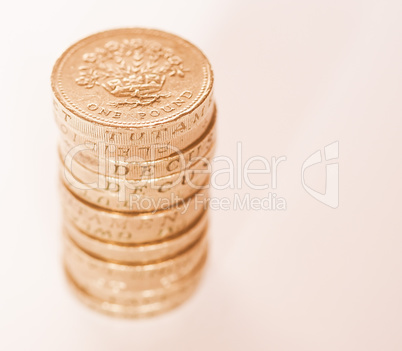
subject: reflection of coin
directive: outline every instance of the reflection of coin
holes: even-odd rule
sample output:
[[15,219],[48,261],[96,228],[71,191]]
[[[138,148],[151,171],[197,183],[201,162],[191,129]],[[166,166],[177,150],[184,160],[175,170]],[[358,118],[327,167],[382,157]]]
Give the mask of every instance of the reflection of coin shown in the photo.
[[207,251],[207,242],[206,231],[200,238],[184,251],[169,259],[140,265],[115,263],[111,261],[105,261],[86,252],[80,248],[68,237],[64,235],[65,243],[65,251],[64,258],[67,269],[75,281],[93,295],[102,298],[108,299],[112,296],[123,298],[132,296],[146,290],[160,289],[168,286],[182,279],[193,271]]
[[[200,136],[205,131],[198,126],[213,115],[207,113],[211,98],[213,75],[208,61],[201,51],[188,42],[176,36],[156,30],[131,28],[106,31],[90,36],[78,42],[65,51],[56,63],[52,75],[52,86],[55,97],[56,118],[62,118],[73,129],[85,135],[89,135],[98,140],[120,144],[128,144],[133,143],[145,145],[168,142],[179,147],[185,147]],[[181,141],[188,138],[188,144]]]
[[154,161],[143,161],[138,155],[130,158],[122,154],[118,158],[111,155],[106,155],[103,157],[95,154],[99,151],[96,145],[87,143],[79,148],[72,143],[65,139],[61,140],[59,151],[64,162],[67,155],[94,173],[99,173],[113,177],[121,177],[127,179],[139,179],[145,176],[152,176],[156,178],[179,172],[189,166],[194,158],[206,156],[214,146],[216,137],[215,117],[210,125],[205,131],[203,135],[186,148],[182,150],[171,147],[162,148],[158,147],[155,151],[150,151],[150,154],[155,154],[156,158],[160,156],[158,150],[163,150],[167,157],[157,159]]
[[153,290],[145,291],[142,295],[138,295],[122,301],[117,297],[106,302],[103,298],[98,298],[89,293],[85,288],[81,286],[74,280],[66,268],[66,276],[73,293],[86,305],[98,311],[117,317],[135,318],[148,317],[170,310],[179,305],[189,298],[197,287],[202,275],[202,267],[195,272],[193,272],[183,281],[179,281],[171,286],[162,290]]
[[168,239],[162,240],[155,242],[135,245],[129,244],[117,244],[104,241],[92,237],[81,231],[70,222],[65,220],[65,226],[66,234],[70,236],[77,245],[89,253],[106,260],[110,260],[125,264],[144,264],[153,261],[169,259],[193,244],[201,235],[206,230],[207,222],[207,212],[192,227],[188,228],[184,231],[177,234]]
[[186,199],[176,205],[163,210],[152,213],[123,213],[107,210],[90,204],[83,200],[78,198],[65,187],[61,184],[60,188],[63,210],[67,220],[71,221],[75,226],[89,235],[95,238],[113,243],[129,243],[133,244],[146,243],[156,241],[163,239],[167,239],[192,226],[202,215],[207,208],[208,198],[208,190],[202,190],[193,196]]

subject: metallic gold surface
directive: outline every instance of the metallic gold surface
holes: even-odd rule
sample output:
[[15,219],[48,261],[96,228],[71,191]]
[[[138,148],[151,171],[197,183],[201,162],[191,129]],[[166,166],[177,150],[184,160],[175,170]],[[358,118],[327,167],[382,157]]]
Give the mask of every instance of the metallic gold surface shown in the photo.
[[60,189],[64,221],[63,229],[64,263],[67,278],[74,293],[86,305],[106,314],[123,317],[145,317],[161,313],[181,304],[192,294],[199,282],[206,262],[208,247],[207,237],[208,221],[209,183],[211,175],[211,160],[214,154],[216,141],[216,109],[213,93],[213,75],[209,62],[201,51],[189,42],[172,34],[150,29],[126,28],[97,33],[81,40],[67,49],[56,62],[51,76],[53,95],[54,117],[61,133],[59,148]]
[[94,206],[77,197],[61,184],[60,188],[63,210],[66,219],[72,222],[75,226],[89,235],[95,238],[117,244],[121,243],[126,244],[134,244],[147,243],[164,239],[168,239],[173,236],[191,226],[200,218],[207,209],[208,201],[208,190],[202,190],[193,196],[174,206],[152,213],[132,213],[128,212],[124,213],[106,210],[100,207]]
[[125,212],[153,212],[182,202],[183,200],[196,194],[199,190],[209,188],[210,172],[210,164],[202,161],[198,163],[199,169],[190,169],[177,174],[173,174],[163,178],[139,181],[123,181],[106,177],[99,176],[100,181],[98,182],[94,179],[93,185],[83,182],[61,165],[60,170],[61,176],[66,187],[75,195],[94,205],[110,210]]
[[[129,158],[135,158],[145,162],[152,161],[168,157],[177,150],[188,148],[194,141],[202,137],[202,136],[212,123],[216,110],[216,106],[211,102],[205,112],[206,117],[200,122],[199,129],[195,130],[191,130],[184,134],[174,140],[162,140],[149,144],[142,144],[138,142],[137,138],[141,138],[141,133],[139,137],[135,132],[131,133],[130,140],[119,141],[116,135],[111,132],[113,131],[105,132],[109,141],[105,141],[97,138],[89,134],[84,134],[73,129],[62,118],[57,118],[59,116],[56,112],[56,123],[58,126],[63,138],[71,147],[75,147],[85,145],[85,148],[95,157],[99,154],[105,154],[114,157],[119,157],[124,159]],[[155,129],[152,133],[157,134],[161,134],[160,130]],[[197,130],[203,130],[202,134]]]
[[138,295],[142,296],[146,290],[158,290],[168,287],[172,284],[185,278],[199,266],[207,252],[207,239],[205,231],[203,236],[191,246],[184,251],[169,259],[140,265],[130,264],[120,264],[115,262],[103,260],[84,251],[80,248],[69,238],[65,235],[65,253],[64,257],[66,266],[71,275],[76,282],[94,296],[108,300],[117,298],[121,300],[128,299]]
[[[90,188],[97,187],[100,191],[102,186],[106,188],[105,190],[114,193],[117,191],[122,192],[125,188],[128,197],[132,193],[136,194],[139,188],[143,188],[147,189],[147,195],[152,197],[152,190],[159,192],[162,187],[165,190],[174,190],[175,186],[197,184],[203,184],[203,181],[197,183],[193,175],[202,173],[206,174],[211,172],[211,162],[215,149],[213,144],[206,155],[195,157],[187,163],[187,167],[178,172],[170,174],[166,176],[158,178],[151,174],[145,175],[139,179],[127,179],[123,177],[119,177],[111,176],[99,173],[95,173],[74,159],[67,159],[68,165],[64,164],[60,155],[61,168],[69,172],[65,177],[65,182],[69,182],[73,185],[75,184],[74,180],[76,179],[78,183],[87,184]],[[72,175],[74,179],[68,176]]]
[[84,288],[74,281],[66,268],[66,275],[70,286],[73,292],[81,302],[93,309],[111,316],[125,318],[136,318],[151,317],[170,310],[185,302],[194,292],[198,285],[203,271],[201,269],[198,274],[193,274],[188,284],[181,284],[171,292],[170,290],[163,294],[150,295],[150,297],[135,297],[128,300],[126,304],[116,302],[112,299],[114,301],[105,301],[105,299],[100,299],[93,296]]
[[92,205],[84,200],[77,197],[61,183],[60,191],[63,209],[66,220],[70,221],[78,228],[82,231],[95,238],[112,243],[134,244],[147,243],[164,239],[168,239],[180,232],[192,226],[203,214],[208,209],[208,190],[201,190],[191,197],[183,200],[183,202],[162,210],[152,213],[137,213],[109,211],[103,208]]
[[187,248],[197,241],[206,230],[208,216],[205,212],[202,217],[190,227],[167,239],[154,242],[139,244],[135,245],[131,244],[116,244],[101,240],[90,236],[86,233],[81,231],[69,221],[67,219],[64,223],[66,233],[77,245],[90,254],[95,255],[101,259],[108,260],[124,264],[145,264],[149,262],[156,261],[166,260],[173,257]]
[[[182,171],[190,166],[194,158],[204,156],[211,153],[211,150],[214,146],[216,138],[216,118],[214,117],[211,123],[202,136],[187,147],[181,150],[169,146],[168,148],[156,148],[147,152],[154,153],[156,157],[160,157],[160,149],[164,154],[167,149],[168,156],[151,161],[144,161],[137,156],[130,161],[127,155],[121,154],[118,158],[108,154],[104,157],[97,155],[97,144],[86,143],[82,149],[87,148],[81,151],[74,149],[74,145],[66,139],[62,139],[60,145],[59,150],[64,163],[67,155],[75,161],[94,173],[99,173],[113,177],[122,177],[125,179],[140,179],[145,176],[151,176],[158,178]],[[68,157],[66,162],[70,163]]]
[[[168,142],[174,144],[192,130],[191,142],[199,137],[205,131],[198,126],[207,116],[203,113],[212,95],[213,75],[209,62],[199,49],[181,38],[161,31],[137,28],[128,28],[101,32],[81,40],[66,50],[55,64],[52,75],[52,88],[55,95],[55,106],[57,118],[61,118],[73,129],[85,135],[92,136],[98,140],[110,142],[110,134],[114,134],[113,140],[118,144],[130,144],[134,134],[136,144],[146,145]],[[177,147],[184,147],[188,145],[182,144]]]
[[[144,300],[148,303],[153,300],[168,293],[172,293],[192,284],[201,276],[207,261],[207,251],[205,251],[203,255],[195,266],[190,272],[179,279],[171,283],[167,283],[161,287],[146,288],[139,290],[131,290],[123,289],[126,283],[121,280],[115,280],[112,278],[106,276],[103,280],[99,280],[98,284],[91,286],[90,282],[86,281],[85,278],[78,279],[83,283],[82,288],[93,293],[97,296],[102,296],[103,300],[110,302],[127,305],[135,305]],[[65,266],[66,270],[68,271],[67,266]],[[70,271],[68,274],[71,276]]]

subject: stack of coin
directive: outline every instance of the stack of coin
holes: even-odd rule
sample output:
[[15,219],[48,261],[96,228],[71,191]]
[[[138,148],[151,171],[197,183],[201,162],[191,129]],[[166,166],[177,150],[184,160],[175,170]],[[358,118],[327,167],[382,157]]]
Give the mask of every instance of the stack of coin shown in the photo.
[[208,188],[211,170],[210,161],[213,156],[216,134],[216,111],[212,93],[213,75],[209,62],[199,49],[181,38],[158,30],[130,28],[106,31],[87,37],[68,48],[56,62],[52,75],[55,119],[62,134],[59,147],[63,222],[64,262],[66,275],[73,290],[81,301],[98,310],[115,316],[132,317],[150,316],[170,309],[184,302],[195,289],[200,279],[207,256]]

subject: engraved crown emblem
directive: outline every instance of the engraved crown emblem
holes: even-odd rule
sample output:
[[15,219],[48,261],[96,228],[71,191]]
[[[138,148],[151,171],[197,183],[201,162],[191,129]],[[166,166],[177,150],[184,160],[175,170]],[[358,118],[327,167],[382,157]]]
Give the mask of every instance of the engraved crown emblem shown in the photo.
[[163,97],[169,97],[169,93],[162,94],[161,91],[166,80],[173,76],[184,77],[186,70],[183,66],[182,60],[179,56],[175,55],[172,49],[163,47],[159,43],[140,39],[132,39],[119,42],[115,41],[109,41],[103,47],[94,49],[94,52],[84,54],[82,58],[84,63],[79,67],[79,75],[76,79],[77,84],[86,88],[90,89],[96,86],[100,86],[111,94],[117,98],[127,98],[123,100],[120,100],[108,103],[116,107],[128,105],[132,107],[147,105]]

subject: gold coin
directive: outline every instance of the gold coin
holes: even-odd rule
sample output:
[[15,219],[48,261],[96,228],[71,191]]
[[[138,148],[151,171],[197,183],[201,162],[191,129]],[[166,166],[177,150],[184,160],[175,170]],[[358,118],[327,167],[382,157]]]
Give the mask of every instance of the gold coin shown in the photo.
[[[181,149],[185,149],[202,136],[214,120],[216,113],[216,107],[214,103],[208,108],[207,117],[200,124],[198,128],[203,131],[198,138],[192,131],[187,134],[178,140],[168,140],[150,144],[145,144],[137,143],[133,137],[132,143],[120,144],[116,142],[106,142],[101,139],[83,134],[73,129],[63,120],[56,118],[56,123],[60,130],[62,139],[72,148],[87,151],[94,157],[98,157],[98,155],[111,157],[126,160],[138,160],[142,162],[150,162],[168,157],[173,153]],[[109,137],[115,140],[115,137]]]
[[[211,164],[200,159],[193,168],[161,178],[137,181],[131,180],[123,180],[94,174],[75,163],[74,175],[66,168],[62,164],[60,167],[61,178],[66,187],[74,194],[92,204],[106,209],[124,212],[151,212],[166,208],[181,202],[185,199],[194,195],[200,190],[209,188],[209,183],[211,171]],[[77,173],[86,180],[85,181],[78,177]],[[207,155],[207,159],[212,156]]]
[[[103,144],[105,157],[100,156],[99,144],[89,143],[85,141],[81,147],[77,147],[66,139],[61,140],[59,151],[64,162],[70,163],[72,159],[94,173],[102,174],[113,177],[121,177],[125,179],[139,179],[146,176],[151,176],[158,178],[182,171],[190,166],[193,159],[197,157],[201,157],[210,153],[215,144],[216,136],[216,118],[214,117],[209,126],[205,131],[203,135],[186,148],[182,150],[168,146],[169,147],[157,147],[147,149],[146,154],[155,154],[156,159],[153,161],[145,161],[139,156],[128,158],[129,151],[116,157],[106,153],[109,149]],[[168,154],[168,156],[163,158],[159,158],[161,154]]]
[[208,207],[208,190],[203,190],[175,205],[153,213],[124,213],[106,210],[100,207],[95,206],[76,196],[72,193],[61,183],[60,191],[64,215],[70,221],[78,228],[92,237],[112,243],[135,244],[147,243],[167,239],[188,228],[195,224]]
[[77,298],[87,306],[95,310],[114,317],[133,318],[137,318],[150,317],[170,310],[178,306],[183,303],[193,294],[199,283],[202,275],[202,270],[197,274],[196,274],[189,280],[190,284],[181,284],[178,289],[174,289],[173,291],[169,291],[161,295],[153,295],[150,297],[136,298],[128,300],[126,304],[120,303],[113,301],[106,301],[92,295],[84,288],[74,281],[66,268],[66,276],[73,293],[74,293]]
[[[173,293],[181,289],[186,286],[192,285],[201,275],[207,260],[207,252],[206,250],[200,260],[192,270],[181,278],[175,281],[156,288],[147,288],[140,290],[129,290],[125,289],[123,293],[118,293],[126,283],[126,282],[122,280],[117,281],[105,276],[104,280],[100,280],[96,286],[92,285],[85,281],[85,277],[81,277],[78,281],[82,282],[81,285],[77,281],[76,283],[86,290],[105,301],[127,305],[139,305],[149,303],[169,293]],[[65,264],[65,268],[69,276],[73,277],[70,272],[67,266]]]
[[202,135],[204,130],[199,126],[212,116],[207,107],[212,104],[213,75],[209,62],[201,51],[193,45],[183,39],[171,34],[156,30],[136,28],[126,28],[106,31],[89,36],[68,48],[57,61],[52,72],[52,87],[55,97],[54,102],[57,119],[61,119],[77,132],[109,143],[147,145],[168,142],[177,147],[185,147]]
[[[194,157],[191,161],[187,163],[186,167],[180,171],[170,174],[166,176],[157,178],[152,174],[146,174],[137,179],[129,179],[122,176],[118,177],[94,172],[79,162],[74,158],[66,158],[64,162],[59,152],[59,157],[62,168],[67,170],[69,174],[79,181],[77,183],[88,184],[90,188],[97,188],[102,191],[102,187],[106,190],[110,189],[111,192],[115,192],[124,191],[124,187],[127,187],[128,194],[133,193],[129,190],[134,190],[138,187],[149,189],[155,189],[159,190],[162,185],[165,190],[173,189],[176,183],[178,186],[181,182],[184,186],[187,180],[191,177],[193,173],[197,173],[201,170],[211,172],[212,168],[211,162],[215,149],[215,145],[212,145],[207,154],[202,156]],[[65,181],[74,185],[74,181],[67,176]],[[149,197],[153,191],[148,191]],[[165,184],[171,184],[169,187]],[[189,185],[193,184],[190,181]]]
[[92,255],[78,247],[70,238],[64,235],[65,248],[64,257],[65,264],[69,272],[75,281],[93,295],[103,299],[110,300],[114,298],[122,299],[129,299],[139,294],[143,295],[144,291],[155,290],[166,288],[188,276],[202,261],[207,251],[207,238],[205,230],[204,234],[191,246],[174,257],[167,260],[157,261],[150,263],[138,265],[130,264],[122,264],[110,261],[106,261]]
[[77,245],[90,254],[94,255],[102,259],[109,260],[123,264],[145,264],[153,261],[164,260],[171,258],[183,251],[194,243],[202,234],[206,230],[208,219],[207,213],[203,213],[205,214],[191,227],[167,239],[154,242],[134,245],[132,244],[117,244],[97,239],[80,230],[69,221],[65,221],[64,225],[66,233]]

